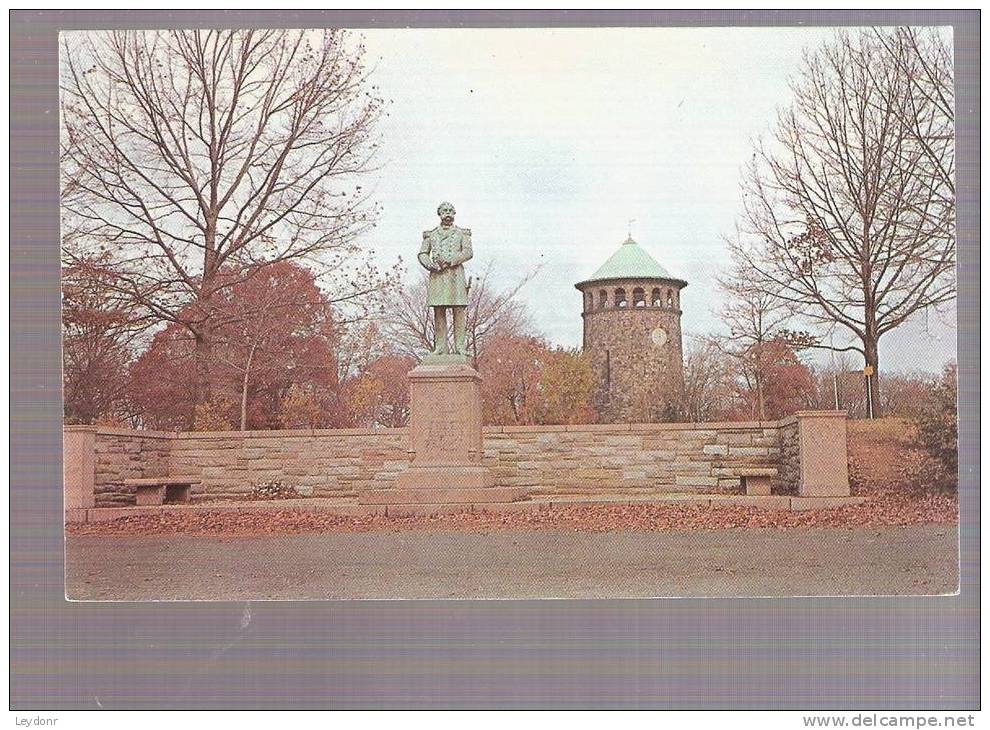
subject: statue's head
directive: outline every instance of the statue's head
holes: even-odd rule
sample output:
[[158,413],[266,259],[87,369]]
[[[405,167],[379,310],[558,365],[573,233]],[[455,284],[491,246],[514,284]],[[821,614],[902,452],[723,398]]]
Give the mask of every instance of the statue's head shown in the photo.
[[441,220],[441,223],[446,226],[453,223],[456,212],[454,206],[450,203],[445,201],[440,204],[437,209],[437,213]]

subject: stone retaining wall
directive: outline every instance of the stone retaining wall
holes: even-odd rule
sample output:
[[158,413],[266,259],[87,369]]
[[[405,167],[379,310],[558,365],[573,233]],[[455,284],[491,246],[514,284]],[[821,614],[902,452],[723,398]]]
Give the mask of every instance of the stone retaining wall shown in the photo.
[[305,497],[355,496],[360,489],[389,487],[408,464],[407,429],[360,430],[352,429],[305,431],[269,431],[222,433],[182,433],[173,438],[170,460],[170,473],[181,476],[191,476],[203,482],[192,491],[193,496],[206,494],[212,497],[237,498],[249,494],[254,486],[273,479],[294,487]]
[[[496,486],[524,486],[532,495],[589,494],[729,494],[743,491],[732,469],[743,466],[773,466],[780,470],[773,491],[794,494],[805,481],[801,464],[813,439],[801,439],[801,428],[811,428],[826,415],[830,431],[829,448],[845,448],[844,414],[801,412],[783,421],[686,424],[625,424],[561,426],[492,427],[484,429],[484,462],[494,473]],[[407,429],[167,433],[80,426],[65,427],[66,506],[112,506],[133,504],[133,492],[123,485],[124,479],[164,475],[193,478],[201,482],[192,490],[194,498],[244,498],[255,486],[273,478],[296,488],[304,497],[356,496],[360,490],[391,487],[409,462]],[[842,416],[842,444],[836,443],[836,416]],[[831,493],[842,492],[843,484],[830,485]],[[90,505],[82,502],[91,493]]]
[[746,423],[594,425],[567,427],[507,427],[485,431],[485,463],[494,470],[496,484],[500,486],[526,486],[535,495],[571,493],[732,493],[741,491],[740,480],[732,475],[732,466],[773,466],[779,462],[780,442],[776,423]]
[[168,433],[121,429],[97,428],[95,435],[95,464],[94,497],[96,506],[118,506],[134,504],[136,491],[123,482],[128,479],[167,475],[169,454],[174,441],[173,435]]

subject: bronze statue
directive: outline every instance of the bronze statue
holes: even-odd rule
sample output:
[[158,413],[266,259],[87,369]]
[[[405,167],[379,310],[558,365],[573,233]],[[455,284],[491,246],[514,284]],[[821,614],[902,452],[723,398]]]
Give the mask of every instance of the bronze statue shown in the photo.
[[440,225],[423,233],[423,240],[417,260],[430,272],[427,293],[427,305],[433,308],[435,329],[434,355],[449,355],[447,343],[447,322],[446,311],[449,307],[453,313],[453,331],[454,353],[466,356],[466,312],[470,283],[465,277],[463,264],[473,257],[470,229],[453,226],[456,210],[448,201],[438,205],[437,213],[441,220]]

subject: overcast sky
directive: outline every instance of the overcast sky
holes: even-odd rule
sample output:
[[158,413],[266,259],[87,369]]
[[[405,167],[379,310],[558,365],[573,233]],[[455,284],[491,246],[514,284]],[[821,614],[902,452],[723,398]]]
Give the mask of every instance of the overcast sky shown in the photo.
[[[766,131],[778,108],[789,102],[788,77],[798,66],[803,50],[826,41],[832,33],[821,29],[446,29],[362,31],[380,94],[392,102],[383,128],[384,153],[375,191],[384,213],[368,241],[385,264],[402,255],[412,277],[422,230],[436,226],[435,207],[443,199],[456,205],[458,225],[472,228],[476,257],[468,266],[474,273],[493,260],[501,282],[509,284],[541,260],[541,274],[521,292],[538,328],[553,343],[577,347],[581,341],[581,297],[572,284],[590,275],[626,238],[629,218],[633,235],[667,270],[690,283],[682,297],[684,335],[713,333],[722,326],[715,315],[719,302],[712,280],[727,258],[723,237],[732,230],[739,210],[739,179],[755,138]],[[954,312],[920,319],[881,342],[881,363],[891,370],[936,370],[955,355]]]

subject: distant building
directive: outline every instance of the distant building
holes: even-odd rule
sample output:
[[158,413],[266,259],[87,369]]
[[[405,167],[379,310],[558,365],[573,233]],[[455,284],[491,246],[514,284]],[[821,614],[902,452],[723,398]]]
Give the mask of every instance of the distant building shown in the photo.
[[574,285],[583,293],[584,351],[589,354],[599,379],[595,403],[602,422],[652,422],[672,420],[683,388],[683,375],[680,292],[688,282],[674,277],[630,236],[608,260],[589,278]]

